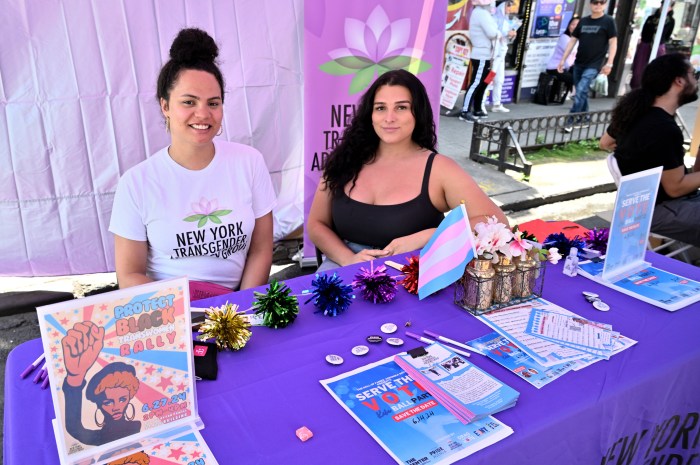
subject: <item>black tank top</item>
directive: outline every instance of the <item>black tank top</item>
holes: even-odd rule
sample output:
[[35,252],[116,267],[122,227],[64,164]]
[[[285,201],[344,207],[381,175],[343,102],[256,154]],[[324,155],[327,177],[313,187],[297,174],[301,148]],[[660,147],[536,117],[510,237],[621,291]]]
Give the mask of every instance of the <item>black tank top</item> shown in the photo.
[[436,153],[434,152],[429,155],[426,165],[420,194],[416,198],[404,203],[393,205],[375,205],[359,202],[348,197],[344,192],[338,196],[334,196],[331,202],[331,213],[335,231],[341,239],[381,249],[390,243],[393,239],[409,235],[427,229],[437,227],[445,215],[434,207],[430,199],[428,186],[433,161]]

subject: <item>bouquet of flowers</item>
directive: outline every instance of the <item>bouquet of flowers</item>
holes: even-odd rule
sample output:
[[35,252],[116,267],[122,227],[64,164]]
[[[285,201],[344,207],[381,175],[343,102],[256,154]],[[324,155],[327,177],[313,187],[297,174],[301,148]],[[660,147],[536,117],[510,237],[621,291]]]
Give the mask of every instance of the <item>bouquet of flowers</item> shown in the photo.
[[496,217],[492,216],[484,223],[475,224],[475,245],[477,257],[481,259],[488,260],[495,264],[501,262],[501,256],[505,257],[510,261],[517,257],[527,257],[536,258],[541,261],[547,260],[554,265],[562,258],[556,247],[545,248],[540,244],[534,241],[534,237],[523,232],[516,226],[511,230],[504,224],[499,222]]

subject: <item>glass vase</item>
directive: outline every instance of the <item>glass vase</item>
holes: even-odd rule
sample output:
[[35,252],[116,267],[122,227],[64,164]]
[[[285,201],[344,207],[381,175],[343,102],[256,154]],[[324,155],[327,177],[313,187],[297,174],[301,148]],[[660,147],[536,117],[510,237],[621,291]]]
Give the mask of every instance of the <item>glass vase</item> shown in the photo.
[[493,296],[493,303],[504,303],[510,301],[513,295],[513,291],[515,278],[516,265],[507,256],[500,256],[499,263],[493,265],[495,273]]
[[527,255],[518,259],[515,264],[515,268],[516,266],[513,288],[512,296],[520,298],[528,297],[533,294],[533,291],[538,272],[538,261],[528,255]]
[[479,311],[484,310],[490,307],[492,303],[495,271],[490,260],[480,259],[473,259],[466,268],[464,285],[465,295],[465,303],[467,307],[473,308]]

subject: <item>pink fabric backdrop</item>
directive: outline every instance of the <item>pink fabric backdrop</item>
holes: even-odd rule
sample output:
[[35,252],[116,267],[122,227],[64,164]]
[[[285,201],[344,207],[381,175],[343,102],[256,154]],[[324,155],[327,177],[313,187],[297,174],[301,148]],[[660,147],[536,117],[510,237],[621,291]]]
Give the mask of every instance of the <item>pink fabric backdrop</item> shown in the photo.
[[227,81],[223,139],[250,144],[263,153],[279,198],[275,215],[275,236],[279,239],[303,223],[303,197],[302,42],[303,0],[158,0],[152,1],[6,0],[0,18],[3,44],[0,50],[0,256],[0,276],[68,275],[114,270],[113,241],[108,226],[114,192],[121,173],[169,143],[155,97],[155,80],[173,39],[181,27],[195,26],[207,30],[221,46],[221,68]]

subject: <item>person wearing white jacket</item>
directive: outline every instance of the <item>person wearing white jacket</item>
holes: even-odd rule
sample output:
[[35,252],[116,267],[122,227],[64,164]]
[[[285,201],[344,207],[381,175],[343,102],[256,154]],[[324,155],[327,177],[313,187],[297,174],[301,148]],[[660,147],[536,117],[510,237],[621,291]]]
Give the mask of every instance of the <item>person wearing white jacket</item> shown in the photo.
[[494,55],[496,42],[501,36],[496,22],[490,11],[492,0],[474,0],[474,6],[469,23],[469,32],[472,48],[470,63],[471,76],[466,93],[462,110],[459,117],[462,121],[474,122],[488,115],[482,110],[484,94],[488,84],[485,80],[491,69],[491,63]]
[[516,35],[517,26],[510,21],[506,9],[512,2],[512,0],[502,0],[495,10],[494,15],[499,31],[501,35],[497,41],[492,65],[492,69],[496,73],[492,85],[492,106],[491,111],[496,112],[509,112],[510,110],[502,105],[501,100],[502,88],[505,78],[505,61],[508,48],[508,41]]

